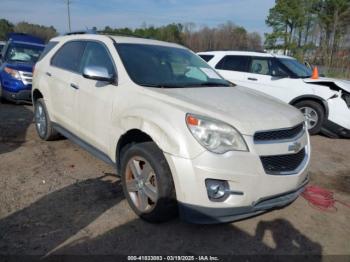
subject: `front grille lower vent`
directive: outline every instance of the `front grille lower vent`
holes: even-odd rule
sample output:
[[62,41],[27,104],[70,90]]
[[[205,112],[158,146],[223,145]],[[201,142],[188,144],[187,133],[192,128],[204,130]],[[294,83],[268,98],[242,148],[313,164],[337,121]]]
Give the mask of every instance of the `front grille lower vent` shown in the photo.
[[306,156],[306,152],[305,148],[295,154],[280,155],[268,156],[261,156],[260,158],[265,171],[265,173],[273,175],[281,175],[291,173],[299,168]]

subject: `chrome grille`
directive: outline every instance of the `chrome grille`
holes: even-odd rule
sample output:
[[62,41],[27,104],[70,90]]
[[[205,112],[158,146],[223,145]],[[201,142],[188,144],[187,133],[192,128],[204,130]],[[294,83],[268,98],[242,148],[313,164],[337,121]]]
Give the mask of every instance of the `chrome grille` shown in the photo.
[[26,85],[30,84],[31,86],[32,82],[32,73],[30,72],[19,71],[19,73],[23,83]]

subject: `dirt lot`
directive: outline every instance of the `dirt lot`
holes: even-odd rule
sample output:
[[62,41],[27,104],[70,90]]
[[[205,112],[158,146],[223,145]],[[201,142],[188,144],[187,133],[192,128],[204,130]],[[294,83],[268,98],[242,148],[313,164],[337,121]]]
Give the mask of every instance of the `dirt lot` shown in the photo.
[[[211,254],[350,254],[350,209],[338,204],[336,213],[328,213],[313,209],[301,198],[285,209],[275,211],[250,219],[230,224],[214,225],[193,225],[182,222],[178,219],[159,225],[152,225],[138,219],[129,208],[123,196],[121,186],[113,168],[96,159],[67,140],[51,142],[43,142],[38,139],[32,120],[33,114],[30,106],[6,104],[0,104],[0,254],[35,254],[39,255],[52,254],[178,254],[188,255]],[[350,140],[334,140],[319,136],[312,138],[313,152],[311,170],[311,184],[322,186],[335,192],[336,198],[350,202]]]

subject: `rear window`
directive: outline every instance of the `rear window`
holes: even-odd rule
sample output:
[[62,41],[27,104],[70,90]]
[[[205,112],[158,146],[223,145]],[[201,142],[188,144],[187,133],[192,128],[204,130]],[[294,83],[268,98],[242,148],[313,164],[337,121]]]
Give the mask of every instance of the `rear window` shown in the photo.
[[214,56],[215,55],[199,55],[201,58],[207,62],[211,60]]
[[86,42],[80,41],[73,41],[65,44],[58,50],[54,56],[51,61],[51,65],[70,71],[79,73],[80,69],[81,60],[83,55],[86,44]]
[[250,58],[247,56],[239,56],[229,55],[224,57],[223,57],[216,66],[216,69],[226,70],[243,72],[247,72],[249,67]]
[[57,41],[50,41],[45,47],[38,60],[39,61],[43,59],[58,43]]

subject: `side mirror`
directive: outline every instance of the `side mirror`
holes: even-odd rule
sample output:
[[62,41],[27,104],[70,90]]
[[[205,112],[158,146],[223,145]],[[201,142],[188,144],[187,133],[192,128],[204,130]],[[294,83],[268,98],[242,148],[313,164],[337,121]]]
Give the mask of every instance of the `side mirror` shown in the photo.
[[111,83],[115,81],[114,76],[111,76],[108,72],[107,68],[98,66],[88,66],[84,68],[83,73],[83,77],[88,78],[86,79],[91,79],[99,81],[103,81]]

